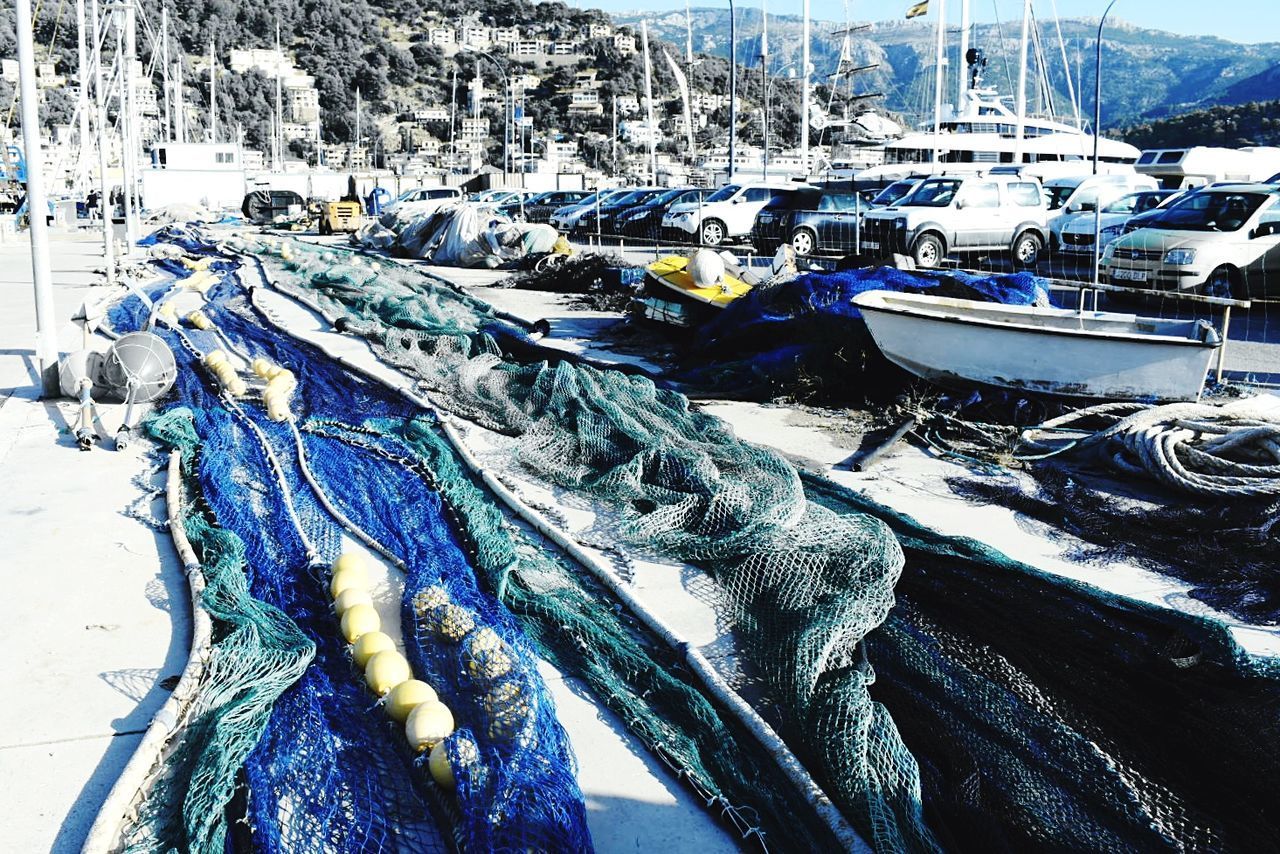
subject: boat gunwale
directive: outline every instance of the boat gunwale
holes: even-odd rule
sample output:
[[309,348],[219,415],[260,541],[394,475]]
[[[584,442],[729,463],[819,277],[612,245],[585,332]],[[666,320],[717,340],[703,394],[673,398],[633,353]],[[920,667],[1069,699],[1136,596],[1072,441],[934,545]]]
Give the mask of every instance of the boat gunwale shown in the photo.
[[[1033,326],[1021,325],[1011,321],[1002,321],[977,317],[948,316],[939,309],[931,309],[924,306],[915,309],[886,305],[882,297],[879,305],[863,302],[862,297],[873,294],[903,295],[888,291],[869,291],[854,297],[854,303],[860,310],[905,316],[910,318],[970,326],[975,326],[1027,334],[1045,334],[1119,342],[1181,346],[1216,349],[1222,346],[1222,340],[1208,341],[1172,335],[1085,329],[1071,329],[1047,326]],[[975,303],[979,305],[1001,305],[992,303]],[[1002,306],[1006,308],[1021,308],[1021,306]],[[1068,309],[1054,309],[1060,311],[1071,311]],[[955,302],[977,302],[957,300]],[[964,310],[957,306],[957,312]]]

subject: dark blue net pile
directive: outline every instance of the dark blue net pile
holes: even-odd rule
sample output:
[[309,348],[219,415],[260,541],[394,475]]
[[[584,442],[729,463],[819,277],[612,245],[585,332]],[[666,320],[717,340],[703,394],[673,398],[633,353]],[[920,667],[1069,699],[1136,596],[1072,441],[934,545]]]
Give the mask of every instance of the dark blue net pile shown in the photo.
[[881,266],[830,273],[810,273],[773,286],[758,287],[726,307],[700,329],[694,352],[677,376],[703,394],[727,394],[762,399],[785,395],[816,403],[839,404],[891,398],[906,382],[906,374],[881,357],[852,299],[861,293],[874,290],[920,293],[1018,305],[1047,303],[1047,282],[1029,273],[981,276],[957,271],[941,272],[904,271]]
[[[315,661],[277,700],[256,748],[242,767],[248,836],[239,841],[255,849],[299,851],[442,850],[448,847],[437,818],[444,813],[456,819],[450,832],[461,846],[478,850],[587,850],[591,845],[569,745],[523,637],[507,612],[482,592],[438,496],[417,475],[342,440],[304,433],[302,440],[315,477],[331,502],[408,565],[403,603],[406,653],[418,677],[434,686],[460,727],[454,739],[477,746],[454,764],[459,785],[455,802],[434,789],[420,757],[410,751],[402,730],[379,709],[351,658],[328,599],[326,565],[340,552],[340,530],[302,478],[290,428],[268,420],[259,403],[246,398],[241,407],[279,459],[302,528],[322,562],[316,564],[290,518],[280,486],[255,432],[217,397],[177,334],[159,325],[181,368],[173,402],[183,406],[200,440],[198,486],[219,524],[244,538],[252,595],[283,610],[315,645]],[[209,291],[206,312],[237,348],[293,369],[301,382],[294,396],[294,413],[330,424],[359,426],[367,418],[402,420],[410,415],[405,403],[377,386],[349,375],[322,355],[262,328],[230,275]],[[427,632],[413,605],[416,594],[437,585],[481,627],[494,631],[511,662],[497,685],[481,684],[467,668],[466,644],[446,643]],[[138,297],[128,297],[110,313],[117,331],[137,329],[149,312]],[[202,353],[222,346],[213,333],[190,330],[187,336]],[[194,789],[229,782],[202,778],[198,769],[187,784]],[[157,847],[188,847],[183,839],[159,839]],[[153,287],[149,296],[160,297],[167,286]]]

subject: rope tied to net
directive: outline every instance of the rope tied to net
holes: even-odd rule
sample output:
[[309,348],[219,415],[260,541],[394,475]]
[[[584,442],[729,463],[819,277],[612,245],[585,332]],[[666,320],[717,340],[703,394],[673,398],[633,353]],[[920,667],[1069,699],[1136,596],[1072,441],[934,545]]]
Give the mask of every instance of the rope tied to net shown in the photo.
[[[1021,446],[1038,452],[1048,447],[1035,434],[1076,430],[1085,435],[1059,449],[1048,449],[1041,458],[1071,451],[1089,453],[1123,474],[1148,476],[1171,488],[1197,495],[1223,497],[1263,497],[1280,495],[1280,408],[1267,409],[1255,402],[1244,401],[1228,406],[1193,403],[1154,405],[1131,403],[1107,403],[1071,412],[1024,431],[1020,438]],[[1098,420],[1106,426],[1093,431],[1083,424]]]

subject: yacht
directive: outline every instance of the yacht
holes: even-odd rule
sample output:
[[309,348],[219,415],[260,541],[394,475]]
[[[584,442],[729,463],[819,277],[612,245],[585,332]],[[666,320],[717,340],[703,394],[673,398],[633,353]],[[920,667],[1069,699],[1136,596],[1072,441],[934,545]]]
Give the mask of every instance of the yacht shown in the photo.
[[[884,164],[860,173],[859,178],[893,178],[944,170],[948,172],[979,171],[1001,165],[1022,165],[1027,173],[1044,178],[1077,173],[1092,166],[1095,137],[1077,126],[1043,118],[1019,117],[1003,103],[995,89],[981,87],[981,72],[987,61],[980,49],[971,49],[966,56],[971,86],[966,87],[960,109],[947,104],[937,122],[924,123],[918,130],[883,144]],[[1098,141],[1099,173],[1131,173],[1141,152],[1135,146],[1101,137]],[[1017,138],[1019,123],[1024,130],[1020,145]]]

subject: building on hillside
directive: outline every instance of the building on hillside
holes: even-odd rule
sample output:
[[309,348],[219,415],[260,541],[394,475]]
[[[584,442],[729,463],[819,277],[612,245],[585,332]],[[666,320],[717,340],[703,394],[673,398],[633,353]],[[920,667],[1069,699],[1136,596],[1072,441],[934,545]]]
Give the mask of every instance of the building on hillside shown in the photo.
[[485,27],[472,25],[460,27],[460,40],[463,46],[476,49],[487,49],[493,44],[492,29]]
[[625,32],[618,32],[613,37],[614,47],[622,55],[632,55],[637,52],[636,41],[635,37]]
[[548,42],[538,39],[527,39],[511,43],[507,47],[509,55],[514,58],[521,58],[536,57],[547,53]]
[[555,41],[550,44],[548,52],[552,55],[559,56],[565,56],[574,55],[579,52],[579,43],[576,41]]
[[638,98],[633,95],[624,95],[616,97],[616,102],[618,113],[627,116],[637,114],[640,110],[640,103]]
[[496,27],[491,29],[491,43],[501,46],[507,46],[521,40],[520,30],[515,27],[500,28]]
[[311,125],[319,122],[320,116],[319,94],[317,89],[310,88],[288,88],[288,118],[292,121]]
[[541,85],[542,80],[539,76],[529,73],[513,74],[510,79],[513,89],[518,91],[536,89]]
[[582,38],[587,39],[593,39],[610,38],[613,34],[613,28],[607,24],[594,23],[583,26],[581,30]]
[[655,144],[662,142],[665,138],[656,121],[652,126],[647,120],[636,120],[619,123],[619,129],[620,135],[625,142],[634,146],[647,146],[651,141]]
[[455,45],[457,41],[455,28],[449,27],[441,26],[439,27],[433,27],[428,30],[428,40],[430,44],[438,46],[450,46]]
[[461,138],[465,140],[484,140],[488,138],[490,134],[490,122],[488,118],[464,118],[461,122]]
[[450,120],[450,109],[446,107],[436,107],[420,108],[412,112],[413,119],[417,124],[422,125],[434,122],[446,122]]

